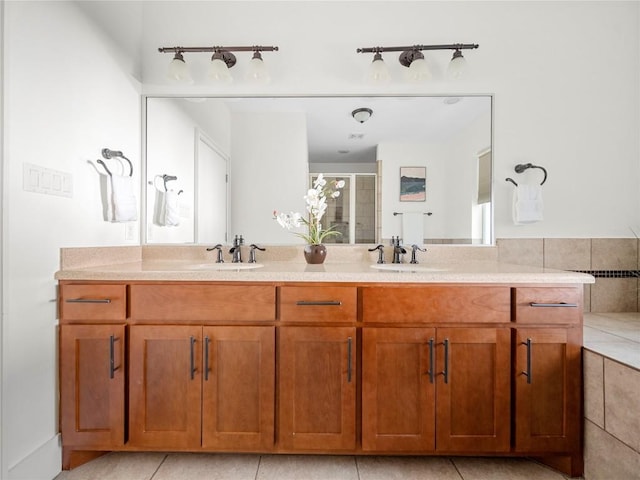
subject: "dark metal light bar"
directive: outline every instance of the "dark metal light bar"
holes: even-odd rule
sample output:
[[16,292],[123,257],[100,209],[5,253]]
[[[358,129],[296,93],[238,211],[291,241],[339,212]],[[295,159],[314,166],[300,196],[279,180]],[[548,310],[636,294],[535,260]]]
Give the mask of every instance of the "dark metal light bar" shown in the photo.
[[401,52],[415,50],[446,50],[448,49],[452,50],[475,49],[480,46],[477,44],[467,44],[457,43],[455,44],[431,45],[416,45],[408,46],[386,47],[366,47],[357,49],[357,53],[372,53],[395,52]]

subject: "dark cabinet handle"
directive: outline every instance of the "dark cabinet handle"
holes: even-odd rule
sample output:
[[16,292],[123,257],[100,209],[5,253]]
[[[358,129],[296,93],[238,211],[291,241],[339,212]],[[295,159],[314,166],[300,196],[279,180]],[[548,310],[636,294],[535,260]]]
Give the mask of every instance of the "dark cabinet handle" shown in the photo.
[[435,362],[434,353],[435,355],[434,346],[434,338],[430,338],[428,342],[429,354],[429,368],[428,372],[429,378],[430,383],[433,384],[434,382],[434,372]]
[[578,305],[574,303],[558,302],[560,303],[543,303],[531,302],[530,305],[532,307],[544,307],[542,308],[555,307],[576,308]]
[[79,303],[100,304],[107,304],[111,303],[111,299],[108,298],[104,299],[90,299],[80,298],[76,298],[74,299],[66,299],[65,302],[68,303]]
[[520,372],[527,377],[527,383],[530,384],[532,383],[532,342],[531,338],[527,338],[526,342],[521,342],[521,345],[526,345],[527,350],[526,357],[526,371]]
[[351,383],[352,379],[352,338],[348,336],[347,349],[348,362],[347,369],[347,379],[348,383]]
[[210,340],[208,336],[204,338],[204,380],[208,382],[209,376],[209,346]]
[[298,306],[341,306],[342,302],[340,301],[297,301],[296,304]]
[[192,381],[195,377],[196,368],[195,365],[195,346],[196,340],[192,335],[190,338],[190,377]]
[[120,368],[115,366],[115,343],[118,339],[112,334],[109,339],[109,375],[110,379],[114,379],[115,371]]
[[441,373],[443,374],[445,384],[448,384],[449,366],[449,341],[450,340],[446,339],[443,341],[444,349],[444,369]]

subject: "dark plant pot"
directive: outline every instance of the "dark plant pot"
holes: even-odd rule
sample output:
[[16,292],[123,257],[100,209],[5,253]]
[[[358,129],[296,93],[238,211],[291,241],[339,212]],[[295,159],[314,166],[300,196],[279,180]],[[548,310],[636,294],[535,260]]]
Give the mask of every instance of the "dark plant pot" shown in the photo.
[[305,259],[308,264],[322,264],[325,260],[327,252],[325,245],[321,244],[313,244],[311,245],[305,245],[304,249],[304,253]]

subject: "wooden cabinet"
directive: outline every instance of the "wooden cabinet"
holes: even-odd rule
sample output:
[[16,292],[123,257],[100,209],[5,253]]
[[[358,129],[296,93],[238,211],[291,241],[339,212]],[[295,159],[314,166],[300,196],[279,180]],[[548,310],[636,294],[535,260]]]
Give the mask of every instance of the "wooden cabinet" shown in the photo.
[[186,449],[203,447],[223,450],[267,449],[274,443],[274,327],[235,327],[167,326],[133,325],[131,329],[130,354],[131,359],[130,388],[130,418],[131,444],[137,446]]
[[125,325],[95,325],[60,325],[60,425],[64,444],[87,447],[115,447],[125,445]]
[[564,472],[581,475],[582,405],[581,379],[582,287],[569,285],[512,287],[501,285],[289,283],[156,282],[98,283],[61,282],[60,295],[60,379],[63,464],[68,469],[71,453],[95,450],[132,450],[418,454],[500,454],[569,459]]
[[362,448],[366,451],[388,451],[423,452],[435,450],[435,352],[436,344],[434,328],[364,328],[363,333],[362,360]]
[[282,448],[306,451],[329,451],[352,450],[356,448],[356,327],[302,327],[292,326],[279,328],[279,443]]
[[364,450],[409,452],[507,452],[510,447],[510,336],[508,328],[365,328],[363,332],[362,389],[362,444]]
[[516,450],[520,452],[564,452],[579,451],[580,445],[582,414],[581,407],[581,350],[582,328],[518,328],[514,335],[515,365],[515,434]]
[[275,386],[275,327],[221,327],[204,327],[203,332],[204,350],[202,410],[202,444],[203,448],[219,450],[262,451],[273,448],[274,442]]
[[202,326],[141,326],[135,325],[130,327],[130,440],[133,445],[151,447],[195,448],[200,446],[201,414],[201,385],[202,377],[201,362]]
[[437,330],[436,364],[437,368],[436,402],[437,408],[436,450],[440,452],[507,452],[510,448],[510,330],[506,328],[476,327],[478,328],[445,328]]

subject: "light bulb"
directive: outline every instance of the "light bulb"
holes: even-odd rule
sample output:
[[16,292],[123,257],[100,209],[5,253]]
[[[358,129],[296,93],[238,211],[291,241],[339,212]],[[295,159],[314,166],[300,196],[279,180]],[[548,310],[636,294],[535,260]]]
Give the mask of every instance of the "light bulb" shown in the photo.
[[462,54],[460,50],[456,50],[453,55],[452,59],[449,63],[447,70],[447,77],[452,80],[462,77],[466,69],[466,61]]
[[189,69],[180,51],[176,53],[169,65],[167,76],[170,80],[186,84],[192,84],[193,82]]
[[369,83],[382,84],[390,82],[390,75],[388,67],[382,58],[381,54],[377,51],[366,75],[366,79]]
[[268,70],[263,60],[259,51],[255,51],[252,58],[249,62],[248,70],[246,75],[246,79],[253,82],[258,83],[269,83],[270,79],[270,75]]
[[208,75],[211,80],[222,83],[230,83],[234,80],[230,73],[227,65],[219,52],[215,52],[213,56],[211,61]]
[[423,81],[429,80],[433,77],[428,67],[426,60],[423,57],[414,59],[410,65],[408,71],[408,76],[409,80],[418,82]]

